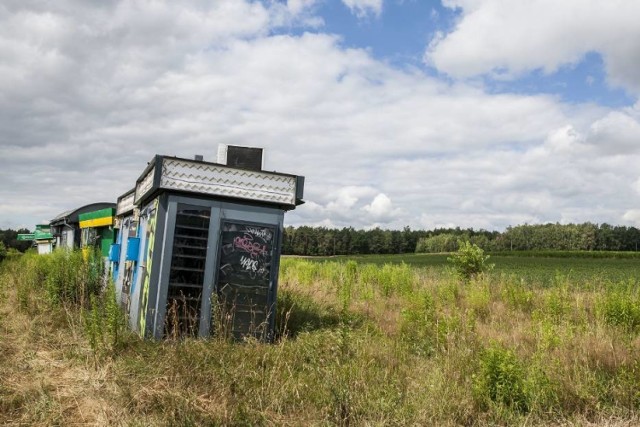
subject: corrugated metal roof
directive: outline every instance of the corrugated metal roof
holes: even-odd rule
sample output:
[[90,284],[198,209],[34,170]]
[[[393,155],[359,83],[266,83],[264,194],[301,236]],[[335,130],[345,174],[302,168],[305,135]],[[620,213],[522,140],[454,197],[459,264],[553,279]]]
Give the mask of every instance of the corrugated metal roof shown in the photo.
[[112,202],[98,202],[82,206],[78,208],[71,210],[66,211],[60,214],[50,221],[50,224],[61,223],[65,221],[76,223],[78,222],[78,215],[82,213],[105,208],[115,208],[116,204]]
[[51,220],[51,222],[62,219],[71,215],[74,211],[75,210],[69,210],[60,214]]

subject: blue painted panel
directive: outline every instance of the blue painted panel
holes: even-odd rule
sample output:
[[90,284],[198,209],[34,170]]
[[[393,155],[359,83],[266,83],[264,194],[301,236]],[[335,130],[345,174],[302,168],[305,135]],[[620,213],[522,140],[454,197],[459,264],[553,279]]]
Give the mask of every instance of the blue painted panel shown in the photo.
[[109,250],[109,261],[114,262],[119,262],[120,254],[120,244],[114,243],[116,244],[111,244]]
[[128,240],[126,258],[127,261],[138,261],[139,254],[140,238],[138,237],[129,237]]

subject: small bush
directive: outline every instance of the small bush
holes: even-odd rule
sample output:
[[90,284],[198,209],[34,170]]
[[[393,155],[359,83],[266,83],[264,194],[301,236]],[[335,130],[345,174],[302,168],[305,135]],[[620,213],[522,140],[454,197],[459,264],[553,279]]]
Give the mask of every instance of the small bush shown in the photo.
[[480,357],[480,369],[474,380],[474,390],[476,398],[482,405],[491,402],[505,406],[519,412],[527,412],[529,408],[529,401],[525,391],[526,373],[522,364],[513,351],[495,344],[485,350]]
[[487,262],[490,257],[489,255],[485,255],[483,250],[475,244],[468,242],[460,242],[458,251],[452,254],[447,260],[453,267],[458,276],[467,281],[482,273],[492,270],[494,265]]

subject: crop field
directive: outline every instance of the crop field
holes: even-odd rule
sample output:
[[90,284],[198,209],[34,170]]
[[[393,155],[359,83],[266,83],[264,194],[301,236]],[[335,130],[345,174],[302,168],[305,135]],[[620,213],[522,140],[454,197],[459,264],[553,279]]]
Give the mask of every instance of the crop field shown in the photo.
[[47,256],[26,255],[0,264],[0,425],[406,425],[479,426],[502,425],[629,426],[640,425],[640,258],[492,256],[495,270],[466,282],[448,271],[445,255],[374,256],[324,259],[282,258],[277,313],[278,336],[274,343],[230,342],[220,337],[203,340],[143,341],[125,330],[121,314],[115,310],[110,289],[100,290],[96,263],[82,261],[80,254],[60,252]]
[[[572,283],[578,283],[586,285],[590,283],[615,282],[633,280],[640,277],[640,253],[618,252],[548,252],[524,252],[491,254],[489,263],[495,264],[493,275],[501,275],[514,276],[527,284],[539,286],[552,285],[561,276],[570,279]],[[447,254],[402,254],[400,255],[383,255],[339,256],[327,258],[318,257],[307,259],[315,261],[328,261],[345,262],[349,260],[353,260],[359,263],[380,265],[405,263],[413,267],[429,267],[436,270],[447,268]]]

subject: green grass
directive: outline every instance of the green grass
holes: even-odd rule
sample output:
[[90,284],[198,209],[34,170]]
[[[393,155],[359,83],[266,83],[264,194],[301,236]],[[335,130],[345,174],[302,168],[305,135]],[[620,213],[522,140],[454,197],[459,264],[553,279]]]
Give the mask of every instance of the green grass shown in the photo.
[[[73,254],[40,257],[32,255],[0,263],[0,424],[31,425],[250,425],[594,425],[627,426],[640,424],[640,287],[633,274],[638,266],[617,263],[636,260],[554,258],[492,257],[496,270],[463,283],[445,269],[444,255],[343,258],[322,261],[287,257],[281,263],[277,318],[278,338],[273,345],[250,340],[239,344],[224,339],[144,341],[122,329],[110,299],[114,292],[94,293],[92,268]],[[72,274],[73,287],[58,280]]]
[[[498,276],[503,275],[514,276],[528,284],[554,285],[560,278],[587,286],[594,283],[616,282],[640,279],[640,253],[602,252],[552,252],[520,252],[492,254],[489,262],[496,264],[492,274]],[[431,268],[437,271],[445,269],[448,265],[447,260],[448,254],[402,254],[398,255],[380,255],[346,256],[306,258],[315,262],[331,261],[342,262],[353,260],[359,263],[380,265],[405,263],[413,267]]]

